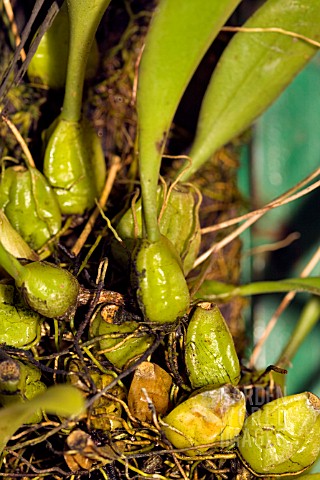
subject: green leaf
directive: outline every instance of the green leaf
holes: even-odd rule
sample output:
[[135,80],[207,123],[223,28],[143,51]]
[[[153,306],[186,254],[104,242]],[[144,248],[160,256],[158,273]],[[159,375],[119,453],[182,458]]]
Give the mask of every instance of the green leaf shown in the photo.
[[[64,87],[65,83],[69,49],[69,18],[68,14],[67,3],[64,2],[50,27],[43,36],[33,57],[32,58],[27,70],[29,80],[33,83],[40,83],[54,89],[60,89]],[[91,79],[95,77],[99,64],[99,54],[97,42],[94,39],[90,52],[85,74],[85,79]]]
[[157,209],[156,194],[161,158],[171,123],[178,104],[191,77],[206,51],[224,23],[238,4],[240,0],[181,0],[160,0],[147,36],[140,66],[137,99],[139,137],[140,171],[144,213],[148,238],[152,241],[158,240],[160,235],[157,222]]
[[[281,33],[261,32],[257,33],[249,32],[239,32],[233,38],[223,54],[213,75],[204,98],[202,105],[195,139],[189,155],[192,159],[192,168],[183,175],[182,181],[186,181],[216,150],[224,145],[250,125],[277,97],[317,51],[316,47],[305,41]],[[243,26],[247,28],[257,27],[262,28],[276,27],[302,35],[319,42],[320,36],[319,26],[320,20],[320,2],[316,0],[268,0]]]
[[301,292],[303,291],[317,295],[320,295],[320,277],[310,277],[306,278],[295,278],[276,281],[266,281],[256,282],[241,286],[230,285],[210,280],[205,281],[194,298],[202,299],[208,301],[215,301],[219,299],[225,299],[236,296],[246,296],[271,293],[296,291]]
[[5,249],[15,257],[18,258],[23,258],[31,260],[35,260],[38,258],[36,254],[29,246],[21,236],[12,226],[4,212],[0,208],[0,234],[1,242]]
[[286,345],[283,349],[275,365],[285,368],[290,365],[291,361],[294,357],[300,346],[310,332],[313,328],[320,318],[320,297],[312,296],[308,301],[304,307],[292,333]]
[[81,114],[82,98],[85,75],[88,59],[95,35],[101,19],[111,0],[67,0],[70,23],[70,39],[64,102],[61,114],[61,119],[71,122],[80,122]]
[[9,407],[0,409],[0,454],[3,451],[7,443],[18,428],[26,422],[36,412],[40,409],[52,414],[69,417],[79,415],[84,408],[84,402],[83,397],[79,390],[69,385],[57,385],[50,388],[45,392],[37,396],[30,401],[22,404],[16,404]]

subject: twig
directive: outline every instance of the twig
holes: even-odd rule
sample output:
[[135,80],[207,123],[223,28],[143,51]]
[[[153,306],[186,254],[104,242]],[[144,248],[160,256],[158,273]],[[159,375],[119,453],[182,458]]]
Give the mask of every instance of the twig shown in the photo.
[[26,157],[28,167],[35,168],[35,164],[33,158],[29,149],[25,141],[20,133],[14,124],[5,115],[1,114],[1,116],[3,120],[7,125],[13,134],[20,145]]
[[10,87],[21,79],[25,72],[34,52],[38,45],[44,32],[44,25],[51,22],[58,10],[58,7],[55,0],[50,7],[45,19],[39,30],[37,38],[30,48],[25,60],[17,73],[13,77],[11,74],[13,71],[20,56],[20,53],[29,37],[33,24],[37,16],[43,5],[44,0],[36,0],[27,23],[21,35],[21,41],[16,50],[5,71],[3,76],[0,81],[0,101],[2,101]]
[[139,72],[140,60],[141,62],[142,55],[144,48],[144,43],[141,48],[135,63],[134,68],[134,76],[132,90],[132,94],[130,104],[131,107],[135,106],[137,93],[138,84]]
[[[253,368],[254,365],[261,351],[261,349],[271,332],[275,326],[280,316],[290,303],[297,293],[294,291],[287,293],[276,310],[272,316],[263,334],[255,346],[249,361],[249,368]],[[320,259],[320,246],[306,266],[303,270],[300,275],[301,279],[307,277],[315,267]]]
[[[15,21],[14,14],[10,0],[3,0],[3,4],[8,18],[11,26],[12,33],[15,39],[16,46],[17,46],[21,43],[21,39],[18,30],[17,25]],[[26,54],[24,49],[22,48],[20,52],[20,57],[23,62],[26,58]]]
[[257,33],[278,33],[298,39],[317,47],[320,48],[320,42],[317,41],[296,32],[291,31],[277,27],[262,27],[264,28],[256,27],[237,27],[225,26],[220,30],[228,32],[234,32]]
[[199,257],[196,260],[194,264],[194,268],[202,263],[214,252],[220,250],[238,236],[250,226],[254,223],[270,210],[277,207],[284,205],[305,195],[309,193],[314,190],[320,186],[320,180],[299,192],[287,198],[287,193],[280,197],[276,200],[270,203],[263,208],[254,212],[248,220],[219,242],[210,247],[210,248]]
[[252,256],[258,254],[274,251],[276,251],[286,247],[290,245],[296,240],[300,238],[301,236],[299,232],[292,232],[283,239],[272,243],[261,245],[243,252],[243,256]]
[[[320,183],[319,181],[296,194],[293,195],[288,198],[289,194],[297,190],[314,178],[320,174],[320,168],[313,172],[307,177],[283,194],[263,208],[250,214],[248,220],[219,242],[215,244],[195,261],[193,268],[194,268],[202,263],[214,253],[220,250],[232,241],[244,231],[264,215],[268,211],[275,206],[280,206],[289,201],[291,197],[291,201],[309,192],[318,187]],[[203,268],[201,272],[198,276],[190,292],[192,297],[196,293],[202,284],[211,266],[210,261],[209,264]],[[238,219],[237,221],[233,223],[238,223]]]
[[247,219],[259,213],[263,213],[268,210],[277,207],[282,198],[283,200],[296,191],[301,188],[315,178],[320,175],[320,168],[318,168],[304,179],[298,183],[279,197],[272,201],[264,207],[253,211],[238,217],[222,222],[218,224],[201,229],[201,235],[213,232],[231,226]]
[[73,247],[71,253],[77,256],[80,252],[88,237],[91,232],[94,225],[99,215],[101,209],[103,209],[107,201],[113,186],[117,173],[121,167],[120,157],[116,156],[113,158],[113,162],[110,168],[108,176],[97,206],[92,213],[88,221],[79,237]]

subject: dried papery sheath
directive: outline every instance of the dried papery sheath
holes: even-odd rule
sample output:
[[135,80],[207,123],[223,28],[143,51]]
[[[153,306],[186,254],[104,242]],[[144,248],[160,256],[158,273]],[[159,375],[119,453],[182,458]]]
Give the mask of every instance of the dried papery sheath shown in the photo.
[[[164,199],[164,186],[158,186],[157,195],[157,205],[158,217],[163,207],[163,211],[159,219],[159,226],[161,234],[167,237],[171,242],[177,251],[182,261],[184,274],[187,275],[192,268],[195,260],[199,252],[201,239],[199,216],[199,205],[200,201],[199,196],[189,185],[179,185],[172,189],[167,199]],[[136,222],[136,226],[132,207],[129,208],[122,217],[117,227],[117,232],[126,245],[129,251],[133,249],[135,237],[142,238],[142,209],[141,200],[140,198],[134,206]],[[115,252],[116,257],[119,258],[119,250],[124,248],[119,245]]]
[[18,391],[19,385],[21,370],[19,362],[16,361],[9,357],[8,358],[0,362],[0,392],[5,392],[12,393]]
[[[232,441],[240,432],[244,422],[246,410],[244,394],[234,386],[230,385],[226,385],[217,389],[209,389],[196,394],[192,396],[172,410],[164,419],[165,425],[163,429],[169,441],[177,448],[185,448],[207,444],[216,444],[214,446],[221,446],[221,442]],[[189,451],[189,454],[195,454],[206,450],[210,447]]]
[[217,305],[206,302],[203,302],[198,304],[193,312],[187,331],[186,341],[185,360],[188,373],[189,379],[193,388],[200,388],[210,384],[214,389],[227,383],[238,385],[240,378],[240,365],[231,334],[227,325]]
[[260,410],[247,417],[238,445],[240,455],[249,468],[257,474],[276,476],[277,475],[302,472],[314,463],[320,452],[320,399],[315,395],[308,392],[280,398],[267,404]]

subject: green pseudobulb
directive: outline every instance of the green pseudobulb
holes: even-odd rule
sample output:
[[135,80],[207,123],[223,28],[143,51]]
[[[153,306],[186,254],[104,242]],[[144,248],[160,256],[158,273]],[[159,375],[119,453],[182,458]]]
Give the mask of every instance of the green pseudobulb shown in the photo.
[[70,311],[76,307],[77,299],[80,288],[78,281],[72,274],[65,269],[51,263],[36,261],[24,264],[6,250],[0,240],[0,265],[14,280],[17,288],[27,305],[41,315],[51,318],[66,316]]
[[166,237],[161,236],[159,241],[155,242],[151,242],[146,239],[140,240],[133,254],[133,281],[137,288],[137,299],[146,321],[158,323],[169,323],[174,321],[185,314],[189,306],[190,300],[189,292],[183,271],[180,258],[171,242]]
[[101,338],[99,341],[99,347],[107,359],[118,368],[122,368],[132,360],[137,357],[141,356],[152,344],[154,340],[153,336],[148,334],[139,332],[139,323],[134,321],[126,321],[119,323],[113,323],[103,318],[100,313],[99,313],[91,324],[90,333],[92,337],[105,335],[105,338]]
[[38,249],[54,235],[57,234],[61,227],[61,213],[57,199],[44,176],[35,168],[31,167],[27,168],[20,166],[6,168],[2,174],[0,186],[0,205],[12,226],[22,237],[32,249]]
[[40,329],[43,318],[36,312],[28,308],[20,302],[14,296],[14,288],[12,285],[0,284],[0,343],[12,346],[18,348],[27,348],[29,347],[40,338]]
[[104,155],[100,141],[92,125],[85,119],[80,122],[71,122],[59,118],[49,129],[44,161],[44,174],[56,194],[62,214],[83,214],[85,210],[93,207],[103,188],[106,175],[106,169]]
[[70,272],[55,265],[45,262],[33,262],[24,266],[21,276],[16,281],[16,286],[20,291],[23,298],[29,307],[44,316],[51,318],[60,317],[66,315],[70,309],[76,305],[79,288],[79,284],[75,277]]
[[238,448],[242,458],[255,473],[263,476],[268,475],[272,476],[302,472],[314,463],[320,453],[320,399],[312,393],[306,392],[299,394],[283,397],[266,404],[247,418],[238,444]]
[[240,379],[240,366],[232,336],[226,323],[219,309],[216,305],[206,302],[202,302],[196,306],[191,317],[187,330],[185,356],[185,360],[189,379],[193,388],[200,388],[210,384],[214,389],[227,383],[237,385]]
[[[218,445],[222,442],[232,441],[240,432],[244,422],[246,411],[244,394],[239,390],[231,385],[225,385],[217,389],[209,389],[196,393],[177,406],[163,419],[165,423],[164,432],[169,441],[177,448],[186,448],[215,443]],[[208,450],[208,446],[201,449],[187,451],[192,455]]]

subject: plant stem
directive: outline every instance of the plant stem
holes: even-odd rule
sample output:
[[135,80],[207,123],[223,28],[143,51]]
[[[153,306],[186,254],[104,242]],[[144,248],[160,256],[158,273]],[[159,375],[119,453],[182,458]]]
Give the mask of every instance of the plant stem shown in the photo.
[[5,249],[1,242],[0,243],[0,266],[16,281],[21,281],[24,275],[25,270],[18,260]]
[[266,281],[254,282],[249,284],[238,286],[230,284],[226,284],[212,280],[205,281],[195,297],[197,298],[201,298],[208,301],[214,301],[221,299],[231,298],[237,296],[246,296],[295,291],[307,291],[319,295],[320,293],[320,277],[312,277],[302,278],[296,278],[274,281]]
[[86,66],[95,34],[102,17],[111,0],[67,0],[68,9],[70,20],[70,38],[68,64],[67,73],[65,94],[61,117],[64,120],[72,122],[79,122],[81,115],[82,97]]
[[308,301],[303,310],[301,314],[298,322],[287,344],[284,348],[276,364],[281,367],[285,367],[288,366],[295,355],[298,349],[311,330],[315,325],[320,318],[320,298],[315,296]]

